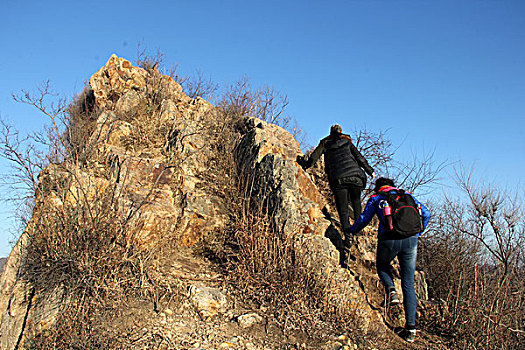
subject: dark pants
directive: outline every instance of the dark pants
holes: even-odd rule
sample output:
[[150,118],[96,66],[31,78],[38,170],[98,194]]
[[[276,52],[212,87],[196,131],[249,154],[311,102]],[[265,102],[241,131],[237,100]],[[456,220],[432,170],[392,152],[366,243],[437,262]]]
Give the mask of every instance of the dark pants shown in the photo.
[[416,235],[411,237],[402,239],[387,239],[381,238],[378,240],[376,260],[376,265],[378,274],[387,292],[390,290],[395,289],[393,279],[391,263],[397,255],[400,266],[401,281],[406,322],[405,328],[410,329],[415,329],[417,300],[415,290],[415,284],[414,279],[417,255],[417,247],[418,239]]
[[361,204],[361,194],[362,188],[358,186],[350,184],[338,184],[332,187],[332,191],[334,195],[336,207],[338,212],[342,228],[344,233],[346,234],[351,225],[349,220],[350,216],[349,209],[349,203],[352,207],[353,212],[352,219],[358,218],[361,213],[362,209]]

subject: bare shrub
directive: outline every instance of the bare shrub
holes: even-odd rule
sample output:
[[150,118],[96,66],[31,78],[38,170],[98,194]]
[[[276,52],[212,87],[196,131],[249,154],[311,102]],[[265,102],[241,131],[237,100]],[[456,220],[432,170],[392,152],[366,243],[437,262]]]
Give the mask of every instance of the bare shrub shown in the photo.
[[281,94],[275,90],[267,86],[259,89],[253,89],[247,77],[243,77],[242,79],[232,84],[224,95],[222,101],[221,105],[227,114],[239,117],[248,116],[256,117],[269,123],[275,124],[285,128],[289,125],[290,118],[283,114],[284,110],[288,104],[287,97]]
[[223,94],[218,105],[222,109],[224,114],[232,116],[236,118],[247,117],[256,117],[262,120],[279,126],[290,132],[296,139],[302,148],[309,147],[306,143],[306,133],[299,125],[296,119],[284,113],[289,103],[287,96],[281,93],[272,87],[266,86],[259,88],[253,88],[248,78],[243,76],[243,78],[231,84]]
[[285,332],[293,330],[309,331],[307,330],[337,328],[337,323],[328,311],[329,306],[326,302],[325,291],[314,274],[299,257],[300,253],[292,233],[286,233],[276,232],[271,224],[272,219],[264,216],[251,214],[237,221],[233,234],[234,244],[236,248],[235,262],[228,265],[229,276],[241,293],[250,296],[251,301],[265,308],[269,308]]
[[149,52],[143,45],[139,44],[137,48],[137,57],[136,61],[138,66],[144,69],[153,75],[155,73],[166,74],[183,87],[184,92],[191,98],[195,98],[199,97],[209,101],[213,100],[214,94],[219,90],[219,85],[213,82],[210,76],[206,78],[200,70],[197,70],[194,75],[190,76],[181,75],[178,71],[178,64],[168,68],[164,67],[165,56],[159,49],[154,54]]
[[[131,243],[125,235],[126,223],[117,219],[117,190],[115,186],[108,188],[101,188],[95,184],[87,185],[82,183],[82,188],[78,188],[79,183],[71,179],[70,170],[50,169],[44,176],[50,180],[45,179],[42,185],[48,187],[45,197],[39,197],[41,202],[37,203],[29,229],[31,238],[26,248],[25,269],[29,279],[42,288],[63,285],[69,289],[85,288],[92,291],[97,290],[104,285],[109,286],[108,279],[121,275],[120,256],[125,260],[129,258],[130,253],[134,251]],[[68,283],[77,283],[83,281],[81,285],[74,288]],[[90,195],[94,192],[95,196]]]
[[195,98],[199,97],[208,100],[213,100],[213,96],[217,91],[220,86],[212,81],[211,77],[205,78],[201,71],[197,70],[194,76],[185,79],[182,83],[183,89],[190,98]]
[[80,94],[73,99],[72,103],[70,103],[65,114],[65,126],[64,139],[72,157],[79,160],[80,162],[84,162],[92,155],[85,152],[92,152],[93,148],[88,144],[94,130],[94,122],[97,118],[99,114],[95,102],[95,98],[93,90],[87,85]]
[[136,62],[138,66],[144,69],[149,73],[156,71],[161,72],[162,66],[164,62],[165,56],[158,48],[155,53],[151,53],[142,43],[138,43],[137,47],[136,56]]
[[495,186],[474,180],[473,171],[458,170],[456,174],[456,181],[465,198],[454,198],[446,197],[442,205],[435,209],[434,222],[422,242],[421,266],[427,272],[431,296],[442,299],[446,303],[448,312],[438,328],[455,336],[458,348],[467,348],[492,349],[496,348],[515,349],[521,348],[525,341],[525,329],[523,324],[525,283],[522,278],[524,258],[523,252],[525,219],[522,197],[517,195],[512,196]]
[[0,149],[3,157],[8,160],[13,168],[12,173],[3,175],[2,182],[3,186],[8,186],[10,192],[15,194],[13,197],[9,196],[8,201],[17,198],[32,199],[37,188],[38,182],[38,173],[48,164],[41,151],[32,145],[28,145],[33,138],[30,136],[20,136],[19,131],[15,129],[4,120],[0,120],[1,126],[0,136],[1,134]]

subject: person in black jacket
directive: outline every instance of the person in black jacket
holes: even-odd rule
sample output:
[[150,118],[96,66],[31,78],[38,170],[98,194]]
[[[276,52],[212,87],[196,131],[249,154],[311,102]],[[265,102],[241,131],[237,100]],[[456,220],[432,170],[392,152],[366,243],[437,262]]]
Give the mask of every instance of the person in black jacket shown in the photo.
[[[338,212],[345,238],[345,244],[347,247],[351,246],[353,239],[352,235],[349,230],[350,226],[349,217],[356,218],[360,215],[362,210],[361,203],[361,192],[366,184],[367,178],[365,172],[373,178],[375,177],[374,170],[352,142],[350,136],[342,133],[342,127],[337,124],[331,126],[330,135],[320,141],[320,143],[309,157],[298,157],[297,162],[305,169],[314,165],[324,153],[325,167],[325,171],[327,175],[330,187],[334,195],[336,206]],[[349,201],[351,204],[353,215],[349,212]]]

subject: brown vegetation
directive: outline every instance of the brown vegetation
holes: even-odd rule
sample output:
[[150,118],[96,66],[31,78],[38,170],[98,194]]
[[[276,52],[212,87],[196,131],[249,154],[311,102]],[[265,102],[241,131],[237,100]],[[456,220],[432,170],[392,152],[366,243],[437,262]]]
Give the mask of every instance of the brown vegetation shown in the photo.
[[525,242],[523,198],[517,192],[512,195],[494,186],[481,182],[474,182],[474,173],[461,170],[456,175],[458,186],[466,198],[446,197],[441,205],[434,207],[434,221],[422,244],[420,259],[420,265],[427,273],[431,296],[444,303],[445,311],[442,319],[427,320],[427,329],[445,334],[452,338],[455,347],[462,349],[466,348],[489,349],[521,349],[525,344],[524,305],[525,285],[523,278],[525,257],[523,247]]

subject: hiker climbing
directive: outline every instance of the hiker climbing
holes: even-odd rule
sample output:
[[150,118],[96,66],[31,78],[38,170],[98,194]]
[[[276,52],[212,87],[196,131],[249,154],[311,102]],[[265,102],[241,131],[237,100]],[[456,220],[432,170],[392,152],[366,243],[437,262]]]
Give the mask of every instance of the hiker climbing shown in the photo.
[[399,299],[394,285],[391,264],[397,255],[399,261],[403,299],[406,323],[401,335],[408,342],[414,342],[416,331],[416,314],[417,300],[414,281],[416,264],[418,239],[428,224],[430,217],[430,211],[409,193],[395,187],[393,180],[381,177],[376,180],[374,190],[375,194],[370,197],[363,212],[350,228],[351,234],[356,234],[368,224],[376,214],[379,218],[377,251],[376,258],[376,270],[385,289],[386,305],[399,305]]
[[[330,187],[334,195],[336,205],[345,239],[345,245],[348,249],[352,244],[353,238],[349,230],[350,226],[349,217],[356,218],[360,215],[362,209],[361,204],[361,193],[366,184],[367,178],[365,172],[373,178],[375,177],[374,170],[352,142],[350,136],[342,133],[342,127],[337,124],[331,126],[330,135],[321,140],[319,144],[309,157],[298,157],[297,162],[305,169],[314,165],[324,153],[325,169]],[[351,214],[349,210],[349,201],[351,204]]]

